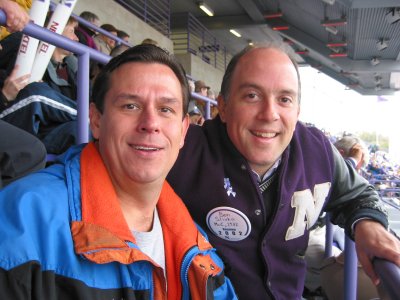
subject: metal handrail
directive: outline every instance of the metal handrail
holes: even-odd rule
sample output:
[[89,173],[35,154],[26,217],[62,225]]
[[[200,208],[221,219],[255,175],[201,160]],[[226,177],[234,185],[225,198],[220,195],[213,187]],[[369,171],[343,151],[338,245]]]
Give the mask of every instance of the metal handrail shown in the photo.
[[[29,23],[25,27],[22,32],[30,36],[64,49],[76,54],[78,58],[78,72],[77,77],[78,81],[77,90],[77,120],[78,124],[77,133],[77,143],[84,143],[89,141],[89,126],[88,128],[89,113],[89,63],[91,59],[100,63],[105,64],[111,59],[111,57],[99,51],[97,51],[87,46],[46,29],[33,23]],[[6,16],[3,10],[0,10],[0,24],[6,24]]]
[[[114,40],[119,44],[123,44],[129,47],[132,47],[132,44],[129,43],[116,36],[105,30],[91,23],[77,15],[73,13],[70,15],[79,22],[77,23],[84,25],[89,28],[92,29],[96,32],[98,32]],[[57,5],[56,3],[50,2],[50,9],[54,10]]]

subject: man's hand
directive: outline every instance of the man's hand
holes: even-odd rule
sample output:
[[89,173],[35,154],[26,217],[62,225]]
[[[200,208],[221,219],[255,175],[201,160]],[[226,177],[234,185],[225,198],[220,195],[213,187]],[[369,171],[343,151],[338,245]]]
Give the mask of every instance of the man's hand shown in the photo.
[[364,153],[363,149],[361,145],[357,143],[350,149],[349,153],[349,157],[353,158],[356,162],[356,170],[359,170],[362,166],[364,162]]
[[17,3],[9,0],[0,0],[0,8],[5,11],[5,13],[7,17],[7,21],[6,26],[7,28],[10,32],[21,31],[26,25],[29,22],[30,18],[26,11],[20,7]]
[[356,223],[354,236],[358,258],[365,272],[371,279],[375,285],[379,284],[379,279],[373,268],[372,261],[374,257],[378,257],[383,258],[394,263],[400,267],[400,241],[383,227],[380,223],[372,220],[362,220]]
[[4,82],[4,84],[2,90],[3,95],[7,98],[8,101],[11,101],[15,99],[20,90],[24,88],[29,82],[30,74],[27,74],[20,77],[16,78],[16,73],[18,69],[18,65],[15,65],[14,69]]

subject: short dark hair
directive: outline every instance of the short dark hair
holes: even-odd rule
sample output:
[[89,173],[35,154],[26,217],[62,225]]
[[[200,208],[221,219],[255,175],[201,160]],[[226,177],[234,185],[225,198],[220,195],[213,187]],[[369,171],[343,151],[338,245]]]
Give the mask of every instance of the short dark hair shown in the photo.
[[118,29],[114,26],[111,24],[103,24],[99,27],[109,32],[113,32],[117,33],[118,31]]
[[301,92],[301,85],[300,76],[299,72],[298,65],[293,55],[290,51],[289,47],[282,43],[274,42],[269,42],[256,45],[248,46],[234,56],[230,61],[228,65],[224,74],[221,86],[221,90],[220,94],[224,97],[224,101],[228,101],[232,76],[240,59],[246,54],[256,49],[275,49],[287,55],[293,64],[295,68],[297,74],[298,82],[298,101],[300,104]]
[[118,30],[117,32],[117,36],[122,39],[125,38],[129,38],[130,36],[129,34],[122,30]]
[[83,11],[80,15],[80,17],[89,22],[92,22],[96,20],[99,20],[99,17],[95,14],[91,12],[87,11]]
[[97,76],[92,89],[92,102],[94,102],[98,110],[103,114],[105,96],[110,87],[110,77],[113,71],[125,64],[133,62],[152,63],[157,63],[165,65],[171,69],[179,80],[182,89],[183,107],[183,118],[187,114],[188,108],[189,96],[190,94],[187,80],[184,69],[174,56],[165,50],[157,46],[149,44],[141,44],[130,48],[119,55],[111,59],[102,69],[98,76]]

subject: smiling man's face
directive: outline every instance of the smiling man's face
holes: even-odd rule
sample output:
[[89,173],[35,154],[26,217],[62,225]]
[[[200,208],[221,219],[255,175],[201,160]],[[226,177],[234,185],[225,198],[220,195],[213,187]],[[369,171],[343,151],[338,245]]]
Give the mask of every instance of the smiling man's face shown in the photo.
[[240,58],[231,79],[229,94],[229,99],[223,99],[221,95],[218,100],[218,107],[221,120],[226,123],[228,135],[237,149],[248,161],[252,169],[262,176],[281,155],[291,141],[299,115],[298,90],[298,79],[295,67],[288,56],[279,50],[271,48],[258,48],[250,51]]
[[112,72],[109,83],[110,87],[105,96],[103,113],[99,112],[93,103],[90,108],[91,127],[94,138],[98,139],[98,145],[100,153],[114,183],[120,185],[136,183],[140,184],[149,183],[162,183],[177,158],[179,150],[183,145],[186,132],[189,124],[188,117],[183,118],[183,98],[182,88],[178,79],[172,70],[163,64],[153,63],[132,62],[123,65]]

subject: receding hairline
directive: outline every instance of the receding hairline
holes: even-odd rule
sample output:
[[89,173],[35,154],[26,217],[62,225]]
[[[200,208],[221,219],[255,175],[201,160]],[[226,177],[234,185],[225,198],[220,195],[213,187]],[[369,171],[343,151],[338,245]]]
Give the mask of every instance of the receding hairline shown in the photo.
[[295,58],[293,50],[286,44],[282,42],[272,41],[265,41],[267,42],[258,43],[246,47],[232,57],[231,61],[230,61],[223,77],[220,93],[225,102],[228,100],[232,77],[241,61],[245,57],[250,53],[257,50],[269,50],[278,52],[287,57],[293,66],[295,70],[297,77],[298,90],[297,93],[298,102],[300,105],[301,99],[301,80],[300,75],[299,66]]

